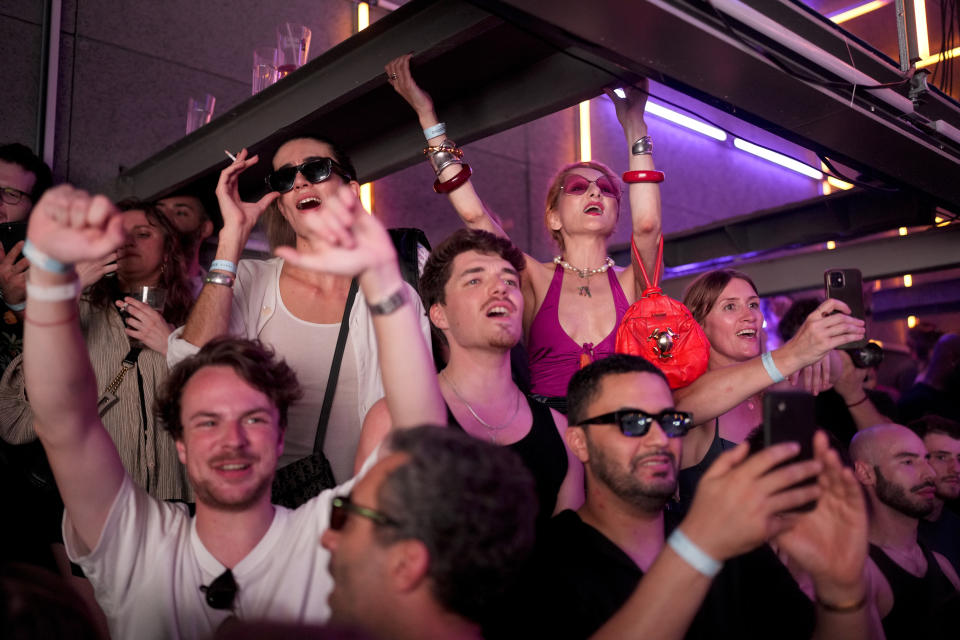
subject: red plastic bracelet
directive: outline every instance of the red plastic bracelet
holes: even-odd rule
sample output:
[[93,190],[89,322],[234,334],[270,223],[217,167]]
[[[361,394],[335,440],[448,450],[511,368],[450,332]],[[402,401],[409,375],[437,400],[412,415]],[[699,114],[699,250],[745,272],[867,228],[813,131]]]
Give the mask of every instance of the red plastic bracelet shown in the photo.
[[439,194],[448,194],[464,184],[472,176],[472,171],[469,164],[464,163],[460,171],[449,180],[441,182],[439,177],[434,183],[433,187],[435,192]]
[[647,171],[627,171],[622,176],[623,181],[628,184],[639,183],[659,183],[664,181],[665,176],[664,172],[655,170],[649,170]]

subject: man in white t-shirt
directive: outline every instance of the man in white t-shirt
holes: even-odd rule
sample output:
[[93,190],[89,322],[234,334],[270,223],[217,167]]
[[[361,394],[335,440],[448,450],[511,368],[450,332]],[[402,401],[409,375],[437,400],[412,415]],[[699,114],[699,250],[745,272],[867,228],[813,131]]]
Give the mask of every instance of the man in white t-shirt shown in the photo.
[[[210,636],[228,617],[321,622],[328,617],[326,598],[333,585],[327,569],[329,554],[317,541],[328,525],[333,494],[349,492],[351,483],[324,493],[294,512],[270,504],[270,485],[283,444],[287,406],[299,396],[293,373],[256,343],[233,339],[217,340],[172,372],[161,412],[197,496],[196,516],[191,519],[183,508],[155,501],[131,483],[98,416],[96,385],[77,321],[78,280],[72,264],[100,257],[116,249],[124,241],[121,221],[110,201],[64,185],[52,190],[39,202],[29,224],[27,254],[31,261],[24,359],[26,386],[37,420],[36,429],[53,468],[66,509],[63,532],[71,556],[89,576],[114,638],[186,638]],[[403,427],[444,422],[445,412],[425,343],[408,337],[419,332],[419,322],[406,295],[389,236],[376,219],[365,214],[353,192],[346,187],[330,195],[323,214],[314,210],[303,217],[312,241],[308,248],[278,250],[278,254],[296,267],[357,278],[368,304],[380,354],[383,383],[395,423]]]

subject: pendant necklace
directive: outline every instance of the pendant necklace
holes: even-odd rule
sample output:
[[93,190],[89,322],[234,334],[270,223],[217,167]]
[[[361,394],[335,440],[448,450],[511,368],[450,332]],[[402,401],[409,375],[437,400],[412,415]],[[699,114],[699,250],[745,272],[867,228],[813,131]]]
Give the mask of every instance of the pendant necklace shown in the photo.
[[440,374],[450,386],[456,396],[465,406],[476,421],[488,430],[491,443],[498,444],[497,434],[509,427],[512,422],[518,413],[520,404],[519,399],[520,395],[517,393],[515,408],[510,418],[500,425],[496,426],[488,423],[482,419],[467,401],[460,393],[452,381],[446,374],[445,370]]
[[577,274],[579,278],[588,280],[586,284],[578,287],[578,292],[581,297],[592,297],[589,285],[589,278],[593,275],[604,273],[610,268],[616,265],[610,256],[607,256],[603,265],[597,268],[591,269],[583,268],[585,269],[578,268],[563,260],[561,256],[555,256],[553,262],[561,266],[566,270],[571,271]]

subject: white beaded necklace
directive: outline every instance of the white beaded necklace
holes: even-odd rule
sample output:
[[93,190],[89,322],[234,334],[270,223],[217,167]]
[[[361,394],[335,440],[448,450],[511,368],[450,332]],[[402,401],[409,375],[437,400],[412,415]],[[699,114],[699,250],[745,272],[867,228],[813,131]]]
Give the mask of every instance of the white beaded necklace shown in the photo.
[[[562,259],[562,256],[555,256],[553,262],[561,266],[566,270],[574,272],[582,279],[588,279],[593,275],[604,273],[616,264],[610,256],[607,256],[603,265],[597,268],[590,269],[586,268],[581,269],[574,266]],[[585,285],[578,287],[579,296],[592,297],[588,283]]]
[[450,386],[456,396],[466,407],[476,421],[488,430],[491,442],[498,444],[497,434],[509,427],[519,411],[520,404],[519,399],[521,394],[517,393],[515,407],[512,415],[502,424],[498,426],[491,425],[482,419],[473,408],[461,394],[450,378],[446,374],[445,370],[440,374]]

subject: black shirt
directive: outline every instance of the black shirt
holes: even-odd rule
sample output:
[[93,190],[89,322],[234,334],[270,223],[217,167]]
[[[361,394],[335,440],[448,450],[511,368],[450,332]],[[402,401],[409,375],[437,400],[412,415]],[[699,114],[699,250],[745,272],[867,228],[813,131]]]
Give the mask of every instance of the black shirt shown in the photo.
[[[557,515],[538,540],[531,568],[526,577],[522,598],[515,599],[509,628],[488,632],[487,638],[586,638],[606,622],[632,594],[643,574],[629,556],[597,530],[583,522],[575,512],[567,510]],[[769,547],[763,547],[728,561],[715,579],[686,636],[690,640],[705,638],[736,637],[740,640],[752,638],[809,638],[814,628],[814,607]],[[679,522],[668,512],[665,516],[665,529],[668,534]]]

